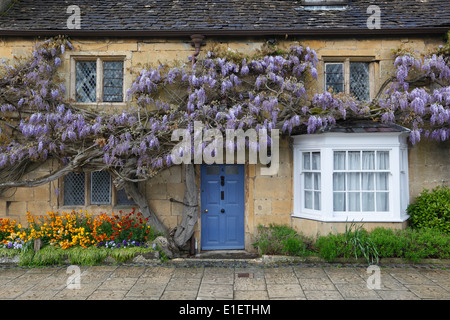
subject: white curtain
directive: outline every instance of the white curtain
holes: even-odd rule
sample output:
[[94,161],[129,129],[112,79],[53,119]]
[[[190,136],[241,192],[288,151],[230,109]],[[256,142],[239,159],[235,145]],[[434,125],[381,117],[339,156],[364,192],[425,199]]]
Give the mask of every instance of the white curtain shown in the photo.
[[389,151],[378,151],[377,154],[377,169],[380,170],[389,170]]
[[[361,177],[362,179],[361,184],[362,182],[362,191],[363,189],[362,198],[362,211],[375,211],[375,197],[374,188],[375,190],[374,184],[375,186],[374,179],[374,173],[372,172],[363,172]],[[373,191],[371,192],[366,192],[368,191]]]
[[318,152],[313,152],[312,155],[312,170],[320,170],[320,153]]
[[335,152],[334,153],[334,170],[345,170],[345,166],[346,152],[344,151],[337,151]]
[[363,151],[362,154],[362,169],[365,170],[374,170],[375,168],[375,152],[371,151]]
[[311,170],[310,155],[310,153],[308,152],[304,152],[303,155],[303,170]]
[[317,210],[321,210],[321,173],[314,173],[306,172],[304,175],[305,202],[305,208]]
[[361,172],[334,172],[333,177],[333,205],[334,211],[361,211],[365,212],[376,211],[389,211],[389,172],[373,172],[379,170],[389,170],[389,151],[350,151],[346,153],[345,151],[334,151],[334,170],[357,170]]
[[[376,203],[377,211],[388,211],[389,209],[389,173],[377,173],[377,196]],[[379,192],[381,191],[386,191],[384,192]]]
[[[361,187],[360,185],[361,179],[360,175],[362,174],[358,172],[359,173],[347,173],[347,177],[348,195],[348,210],[351,211],[360,211],[360,192]],[[352,164],[349,160],[349,168]],[[356,160],[356,157],[352,158]],[[349,157],[350,159],[350,154]]]
[[[321,210],[321,173],[317,172],[304,172],[304,197],[305,201],[304,206],[308,209]],[[303,171],[321,170],[321,165],[320,152],[303,152]]]
[[[346,202],[345,200],[346,196],[345,189],[346,191],[345,183],[345,179],[346,173],[333,173],[333,211],[346,211]],[[346,170],[346,151],[334,151],[334,159],[333,163],[334,170]]]
[[348,154],[348,169],[351,170],[361,170],[361,159],[360,161],[361,155],[359,151],[349,151]]

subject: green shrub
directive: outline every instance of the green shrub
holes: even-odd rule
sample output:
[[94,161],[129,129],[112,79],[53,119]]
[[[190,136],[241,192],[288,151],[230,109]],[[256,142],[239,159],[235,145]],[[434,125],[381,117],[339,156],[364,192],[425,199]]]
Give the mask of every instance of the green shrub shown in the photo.
[[319,256],[326,260],[326,261],[331,262],[337,258],[341,254],[338,252],[338,248],[341,248],[340,242],[342,237],[341,235],[330,234],[327,236],[321,236],[317,238],[316,244],[318,251]]
[[416,199],[416,201],[407,208],[407,212],[410,216],[409,220],[413,228],[434,228],[439,230],[448,234],[450,233],[450,189],[445,186],[438,186],[430,192],[426,188]]
[[373,230],[369,235],[370,238],[375,245],[380,258],[404,258],[411,261],[416,262],[426,258],[431,258],[446,259],[450,258],[450,235],[444,233],[436,229],[427,228],[417,229],[407,229],[394,231],[390,229],[385,229],[380,227]]
[[379,256],[377,249],[377,247],[370,237],[367,231],[363,229],[363,226],[357,226],[353,222],[349,226],[346,225],[344,233],[330,234],[326,236],[322,236],[317,239],[316,244],[318,250],[319,256],[329,262],[330,262],[339,257],[347,258],[356,257],[354,258],[364,257],[369,264],[377,263]]
[[410,242],[406,236],[402,235],[402,231],[396,231],[389,229],[378,227],[371,232],[369,236],[372,241],[376,246],[379,257],[389,258],[404,257],[405,251],[411,246]]
[[329,262],[339,258],[364,257],[368,263],[375,263],[380,258],[403,258],[414,262],[418,262],[422,259],[429,258],[446,259],[450,259],[450,235],[444,233],[439,230],[430,228],[395,230],[379,227],[370,232],[363,230],[362,226],[355,229],[353,224],[342,233],[322,236],[317,239],[316,244],[319,256]]
[[310,251],[308,247],[312,244],[312,241],[304,237],[288,226],[272,224],[268,227],[258,226],[258,232],[253,246],[258,249],[260,254],[274,255],[278,254],[296,256],[302,256],[307,255]]
[[412,261],[419,261],[425,258],[436,258],[445,259],[450,257],[450,235],[443,233],[437,229],[425,228],[420,229],[407,229],[402,231],[409,240],[409,247],[405,250],[404,255],[405,258]]

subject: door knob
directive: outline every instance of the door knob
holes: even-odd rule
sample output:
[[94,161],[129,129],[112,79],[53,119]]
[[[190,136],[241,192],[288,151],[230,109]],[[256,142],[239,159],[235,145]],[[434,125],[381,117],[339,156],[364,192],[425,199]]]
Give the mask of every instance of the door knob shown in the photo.
[[206,209],[205,208],[204,213],[207,213],[208,211],[208,209]]
[[221,209],[221,213],[224,213],[225,211],[225,209]]

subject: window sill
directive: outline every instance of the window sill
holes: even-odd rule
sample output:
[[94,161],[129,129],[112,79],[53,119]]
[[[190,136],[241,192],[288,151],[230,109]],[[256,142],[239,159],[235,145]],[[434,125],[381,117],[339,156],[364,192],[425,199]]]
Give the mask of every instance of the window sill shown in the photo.
[[318,221],[323,222],[371,222],[394,223],[401,223],[407,220],[409,216],[405,214],[402,214],[398,217],[393,217],[392,212],[379,213],[373,214],[375,213],[355,214],[334,214],[331,216],[327,216],[322,213],[314,214],[302,212],[294,213],[290,216],[294,218],[299,218]]

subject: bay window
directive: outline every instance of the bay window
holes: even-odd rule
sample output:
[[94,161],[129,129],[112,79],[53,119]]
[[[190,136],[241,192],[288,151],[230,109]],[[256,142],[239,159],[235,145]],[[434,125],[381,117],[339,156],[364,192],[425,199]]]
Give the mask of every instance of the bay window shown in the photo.
[[294,141],[294,216],[323,221],[364,221],[397,222],[407,220],[406,209],[408,202],[408,187],[406,130],[399,130],[357,133],[330,132],[317,134],[295,136]]

